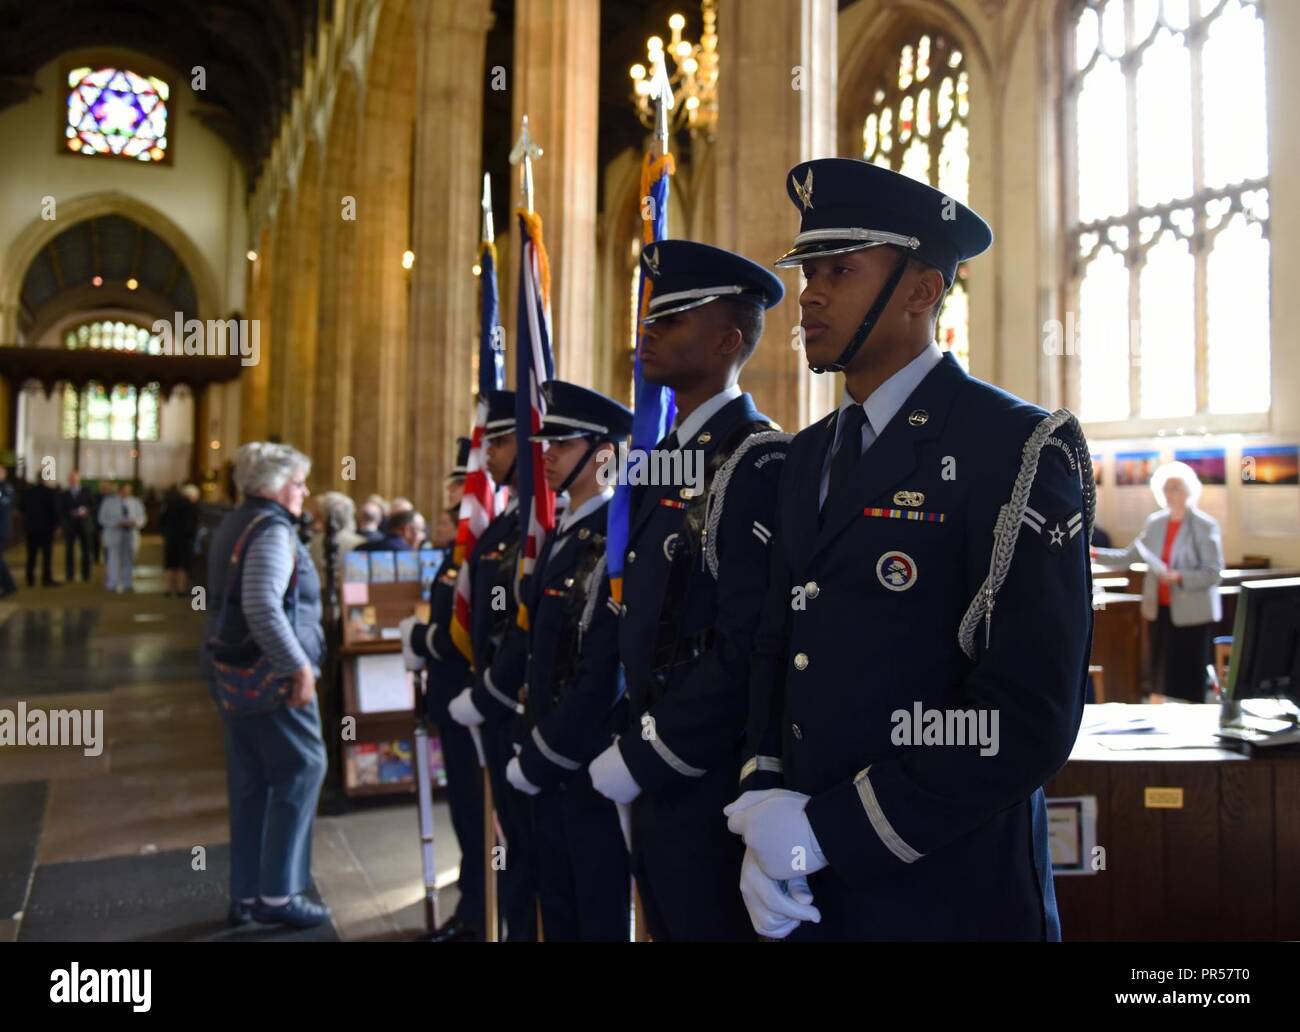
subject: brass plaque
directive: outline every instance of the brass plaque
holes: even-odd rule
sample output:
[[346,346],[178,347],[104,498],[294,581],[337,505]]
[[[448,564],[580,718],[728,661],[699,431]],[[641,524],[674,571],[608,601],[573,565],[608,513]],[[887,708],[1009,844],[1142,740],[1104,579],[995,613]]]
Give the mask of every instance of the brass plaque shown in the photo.
[[1146,808],[1182,809],[1184,805],[1184,790],[1180,787],[1153,787],[1149,786],[1144,789],[1144,804]]

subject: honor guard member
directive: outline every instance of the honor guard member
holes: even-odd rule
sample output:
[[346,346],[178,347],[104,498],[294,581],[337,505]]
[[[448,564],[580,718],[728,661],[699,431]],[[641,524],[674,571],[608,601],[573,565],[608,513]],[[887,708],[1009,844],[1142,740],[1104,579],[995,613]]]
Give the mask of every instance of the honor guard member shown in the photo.
[[761,337],[765,309],[777,304],[785,292],[774,275],[739,255],[691,241],[664,240],[645,248],[642,266],[653,282],[640,358],[645,379],[674,389],[679,423],[646,459],[650,483],[633,489],[619,642],[629,701],[629,728],[590,767],[595,788],[619,803],[631,803],[633,866],[650,933],[656,941],[753,939],[737,884],[743,849],[727,829],[720,809],[734,797],[746,721],[750,656],[767,580],[777,486],[788,437],[759,412],[736,380]]
[[510,783],[533,798],[536,874],[544,935],[548,941],[627,941],[629,908],[629,860],[615,804],[594,790],[586,766],[627,722],[618,671],[618,618],[610,608],[609,583],[604,575],[608,510],[616,470],[614,444],[631,435],[632,411],[597,392],[559,380],[542,386],[548,404],[545,419],[533,438],[550,441],[545,454],[545,476],[557,496],[568,493],[568,508],[543,547],[528,586],[529,630],[526,711],[528,730],[520,752],[506,767]]
[[[470,731],[449,718],[448,703],[473,682],[473,675],[466,660],[451,639],[450,630],[459,567],[455,564],[453,550],[449,547],[430,589],[430,621],[424,624],[412,615],[401,622],[403,653],[408,671],[426,670],[424,697],[422,701],[424,719],[439,730],[446,771],[448,804],[461,855],[458,883],[459,899],[454,915],[426,937],[431,942],[482,940],[485,933],[483,789],[477,754]],[[457,504],[468,470],[469,438],[460,437],[455,464],[444,482],[445,496]]]
[[1093,625],[1088,547],[1095,501],[1088,448],[1072,415],[1043,410],[973,378],[934,344],[936,314],[961,262],[989,248],[992,232],[976,213],[924,184],[859,160],[827,159],[800,163],[790,174],[789,191],[803,218],[795,246],[777,265],[801,266],[807,283],[800,297],[807,360],[814,372],[845,372],[846,388],[839,410],[796,435],[783,470],[770,586],[754,660],[749,757],[741,769],[742,796],[727,808],[730,826],[748,845],[741,887],[756,928],[768,936],[839,940],[1059,939],[1043,785],[1066,762],[1079,728]]
[[498,869],[497,880],[500,911],[506,923],[508,941],[533,941],[536,937],[536,909],[531,857],[531,822],[527,798],[510,787],[504,772],[513,755],[512,736],[524,708],[520,699],[525,649],[517,644],[521,636],[516,624],[518,608],[515,590],[520,528],[515,482],[517,448],[513,391],[489,391],[485,433],[487,470],[498,488],[509,487],[510,501],[483,531],[468,560],[471,597],[471,636],[474,659],[474,682],[448,704],[452,719],[467,727],[480,727],[485,760],[491,782],[494,807],[506,845],[504,865]]

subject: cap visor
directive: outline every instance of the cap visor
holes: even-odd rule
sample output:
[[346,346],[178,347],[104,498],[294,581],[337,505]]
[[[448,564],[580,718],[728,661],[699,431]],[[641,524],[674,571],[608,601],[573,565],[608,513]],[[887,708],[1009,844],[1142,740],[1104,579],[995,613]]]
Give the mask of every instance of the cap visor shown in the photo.
[[838,241],[830,240],[798,245],[777,259],[774,265],[781,268],[796,268],[808,259],[842,254],[882,246],[884,242],[876,241]]

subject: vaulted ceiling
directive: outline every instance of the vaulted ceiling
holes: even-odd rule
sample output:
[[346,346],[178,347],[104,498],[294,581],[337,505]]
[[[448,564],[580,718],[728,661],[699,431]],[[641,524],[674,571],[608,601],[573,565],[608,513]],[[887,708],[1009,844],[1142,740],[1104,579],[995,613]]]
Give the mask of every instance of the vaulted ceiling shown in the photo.
[[22,329],[36,332],[69,312],[109,307],[131,308],[169,319],[177,311],[188,317],[197,311],[196,290],[188,270],[170,246],[149,229],[121,215],[108,215],[80,221],[55,237],[38,253],[25,274],[20,295]]
[[187,76],[196,65],[205,69],[206,87],[197,112],[200,118],[225,139],[248,168],[250,184],[267,156],[304,66],[304,48],[315,43],[318,0],[0,0],[0,108],[21,101],[35,92],[35,73],[47,62],[68,51],[88,47],[128,47],[167,64]]

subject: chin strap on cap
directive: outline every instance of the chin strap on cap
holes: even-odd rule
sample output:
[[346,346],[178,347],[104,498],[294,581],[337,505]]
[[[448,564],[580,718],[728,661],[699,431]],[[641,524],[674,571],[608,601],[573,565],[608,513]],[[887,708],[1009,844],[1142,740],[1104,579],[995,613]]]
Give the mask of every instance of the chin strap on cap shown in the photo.
[[845,370],[865,341],[883,312],[901,280],[910,256],[904,253],[901,257],[895,269],[882,288],[853,337],[835,362],[826,366],[809,365],[810,370],[814,373],[841,372]]
[[557,488],[555,492],[558,495],[566,492],[603,442],[602,438],[592,438],[585,453],[580,460]]

